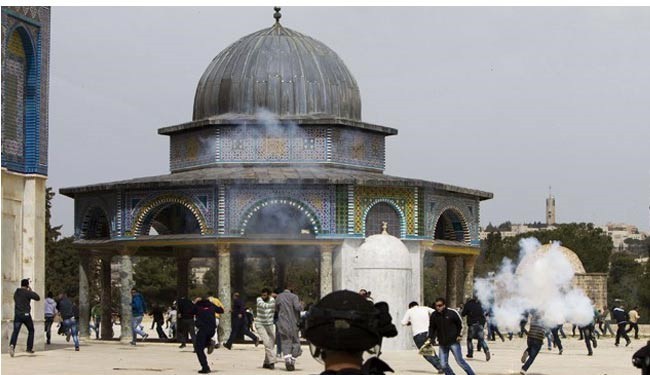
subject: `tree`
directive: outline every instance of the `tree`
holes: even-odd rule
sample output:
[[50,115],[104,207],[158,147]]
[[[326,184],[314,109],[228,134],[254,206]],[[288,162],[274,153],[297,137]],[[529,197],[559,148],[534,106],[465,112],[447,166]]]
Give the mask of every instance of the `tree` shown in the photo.
[[144,258],[136,257],[134,260],[133,277],[136,287],[146,299],[148,306],[155,304],[167,306],[171,304],[176,298],[176,275],[177,271],[176,266],[175,259],[171,257],[148,257]]
[[45,251],[45,289],[52,292],[56,295],[62,292],[66,292],[70,295],[77,295],[79,283],[79,256],[77,251],[73,246],[74,237],[67,237],[59,239],[62,226],[51,227],[51,215],[52,199],[55,194],[49,186],[46,190],[46,220],[45,224],[46,228]]

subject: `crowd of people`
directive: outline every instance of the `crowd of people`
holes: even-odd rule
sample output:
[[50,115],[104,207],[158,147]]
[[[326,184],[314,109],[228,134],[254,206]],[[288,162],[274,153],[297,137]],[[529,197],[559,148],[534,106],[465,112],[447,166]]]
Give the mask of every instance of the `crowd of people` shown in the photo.
[[[393,369],[379,358],[382,338],[397,336],[386,302],[374,303],[370,292],[364,289],[358,292],[340,291],[329,294],[312,306],[305,306],[291,288],[273,291],[264,287],[256,299],[254,314],[237,291],[232,295],[230,336],[226,338],[220,324],[225,305],[212,292],[192,300],[183,296],[166,308],[156,303],[149,309],[143,296],[134,287],[131,291],[132,328],[132,345],[137,345],[139,336],[144,342],[149,336],[143,329],[142,321],[145,314],[152,316],[152,327],[162,341],[176,340],[182,349],[191,342],[201,368],[198,373],[211,373],[206,357],[221,345],[230,351],[238,338],[246,336],[257,346],[261,342],[264,346],[263,368],[272,370],[279,361],[287,371],[295,371],[297,358],[302,354],[300,342],[301,336],[309,341],[312,356],[326,365],[323,374],[382,374]],[[449,362],[450,352],[460,368],[468,375],[476,374],[463,356],[461,342],[465,336],[468,358],[474,357],[474,340],[478,341],[475,349],[484,353],[486,362],[492,359],[488,341],[505,340],[496,324],[491,309],[485,309],[474,296],[457,308],[448,307],[445,298],[436,298],[433,307],[421,306],[415,301],[410,303],[400,324],[412,327],[413,341],[425,360],[433,366],[436,372],[453,375]],[[580,339],[585,341],[588,356],[592,356],[600,335],[615,335],[610,326],[610,315],[617,326],[615,343],[618,347],[622,337],[628,346],[631,341],[627,334],[633,330],[638,339],[638,312],[636,307],[626,312],[621,304],[610,311],[606,308],[595,311],[592,323],[578,327]],[[531,309],[522,316],[518,336],[526,338],[526,348],[522,354],[520,374],[525,375],[542,349],[545,338],[549,349],[557,348],[559,355],[563,353],[562,338],[567,338],[560,325],[549,327],[544,326],[539,312]],[[65,292],[54,298],[50,291],[44,301],[46,344],[51,344],[51,330],[55,320],[60,322],[59,333],[74,341],[75,350],[79,352],[79,308]],[[31,289],[27,278],[14,293],[15,309],[14,329],[10,339],[9,353],[13,358],[19,331],[23,325],[28,329],[27,352],[33,353],[34,327],[31,315],[31,301],[40,301],[40,296]],[[91,308],[89,329],[98,339],[103,307],[97,304]],[[645,358],[640,352],[635,355],[635,365],[645,366]],[[363,354],[366,350],[376,355],[364,363]],[[508,332],[511,341],[515,333]]]

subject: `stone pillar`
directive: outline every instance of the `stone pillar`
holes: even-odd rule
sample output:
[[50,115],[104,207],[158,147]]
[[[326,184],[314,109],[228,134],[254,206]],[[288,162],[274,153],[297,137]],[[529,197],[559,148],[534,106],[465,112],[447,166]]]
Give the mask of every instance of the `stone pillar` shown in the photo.
[[473,296],[474,274],[474,269],[477,257],[479,257],[476,255],[463,256],[464,283],[463,288],[463,301],[466,301]]
[[101,257],[101,285],[102,289],[101,294],[101,299],[102,313],[100,326],[101,328],[101,338],[104,340],[108,340],[113,338],[112,315],[112,301],[111,266],[112,254],[108,254]]
[[458,258],[455,256],[447,255],[445,257],[447,266],[446,279],[446,302],[447,307],[452,308],[456,308],[458,305],[457,297],[458,295],[457,283],[458,275]]
[[330,244],[321,246],[320,251],[320,298],[322,298],[326,295],[332,292],[333,288],[333,274],[332,255],[335,245],[328,245]]
[[175,254],[176,254],[177,274],[177,300],[181,297],[186,297],[190,300],[190,296],[188,295],[189,287],[189,262],[191,258],[189,253],[184,250],[176,249]]
[[79,317],[79,338],[89,338],[90,305],[89,296],[89,281],[91,257],[85,250],[80,250],[79,275],[79,293],[78,297]]
[[131,303],[132,299],[131,294],[131,289],[134,285],[133,278],[133,266],[131,257],[134,253],[133,251],[124,249],[120,251],[119,257],[120,263],[120,300],[121,304],[120,308],[121,316],[121,328],[120,343],[130,343],[132,340],[132,329],[131,325],[132,319],[132,312]]
[[286,256],[284,250],[278,247],[275,250],[276,277],[276,284],[277,288],[284,290],[286,286]]
[[232,275],[233,284],[232,286],[234,291],[241,293],[242,298],[246,298],[244,291],[244,281],[245,255],[239,248],[238,251],[232,252],[233,266]]
[[232,302],[230,279],[230,244],[220,244],[217,246],[218,258],[218,296],[223,304],[224,306],[225,313],[221,315],[220,324],[224,331],[225,337],[229,337],[231,329],[231,300]]

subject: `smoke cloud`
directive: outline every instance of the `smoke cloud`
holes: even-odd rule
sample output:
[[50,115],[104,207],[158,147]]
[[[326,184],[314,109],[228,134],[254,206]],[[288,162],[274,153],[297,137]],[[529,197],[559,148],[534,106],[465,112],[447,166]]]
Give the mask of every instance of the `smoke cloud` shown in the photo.
[[553,242],[547,252],[535,252],[542,246],[536,238],[526,238],[519,242],[520,249],[519,263],[516,267],[508,257],[504,259],[497,273],[486,278],[477,278],[473,287],[477,297],[485,309],[492,309],[494,324],[508,331],[518,330],[519,324],[525,313],[535,310],[544,326],[550,328],[566,322],[583,326],[589,324],[595,315],[592,303],[582,290],[571,285],[574,274],[570,261],[559,249],[561,243]]

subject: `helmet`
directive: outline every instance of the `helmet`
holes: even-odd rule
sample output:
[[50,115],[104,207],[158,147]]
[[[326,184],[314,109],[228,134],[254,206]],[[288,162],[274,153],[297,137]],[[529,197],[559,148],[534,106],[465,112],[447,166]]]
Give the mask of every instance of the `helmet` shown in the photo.
[[362,352],[370,349],[380,344],[383,337],[392,337],[397,334],[396,327],[392,324],[387,303],[381,303],[376,306],[357,293],[345,290],[331,293],[324,297],[309,310],[305,325],[305,336],[310,343],[318,348],[352,352]]

